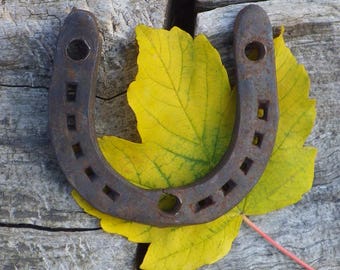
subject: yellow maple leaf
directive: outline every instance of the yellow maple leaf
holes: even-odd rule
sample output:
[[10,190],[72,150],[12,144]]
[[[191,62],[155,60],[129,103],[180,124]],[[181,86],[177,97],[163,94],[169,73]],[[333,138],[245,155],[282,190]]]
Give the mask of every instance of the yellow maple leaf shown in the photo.
[[138,73],[136,79],[130,86],[128,90],[128,100],[136,115],[137,121],[137,127],[142,140],[142,144],[137,144],[111,136],[99,139],[99,145],[105,157],[116,170],[131,182],[149,188],[159,188],[184,185],[204,175],[214,167],[225,151],[231,136],[235,110],[227,74],[222,64],[218,53],[203,35],[199,35],[193,40],[190,35],[175,27],[169,32],[165,30],[153,30],[144,26],[139,26],[136,30],[140,52],[138,58]]
[[[136,30],[139,48],[137,80],[131,84],[128,90],[128,100],[137,117],[138,129],[142,139],[141,144],[131,142],[115,137],[104,137],[98,140],[104,156],[117,171],[134,184],[149,188],[157,188],[184,185],[204,175],[218,163],[230,140],[233,126],[235,110],[235,96],[229,85],[227,74],[216,51],[204,36],[200,35],[194,39],[176,27],[170,31],[153,29],[140,25]],[[309,78],[303,66],[298,64],[294,57],[284,43],[282,30],[281,35],[274,40],[280,114],[279,127],[273,152],[265,171],[258,183],[239,205],[221,217],[209,223],[179,227],[160,228],[119,219],[100,212],[89,205],[74,191],[73,196],[80,206],[88,213],[100,219],[102,228],[107,232],[120,234],[135,242],[142,243],[151,243],[141,267],[143,269],[195,269],[205,264],[213,263],[228,253],[242,223],[242,215],[263,214],[297,202],[311,187],[314,173],[315,148],[303,147],[306,138],[310,132],[315,118],[315,101],[308,98],[309,86]]]

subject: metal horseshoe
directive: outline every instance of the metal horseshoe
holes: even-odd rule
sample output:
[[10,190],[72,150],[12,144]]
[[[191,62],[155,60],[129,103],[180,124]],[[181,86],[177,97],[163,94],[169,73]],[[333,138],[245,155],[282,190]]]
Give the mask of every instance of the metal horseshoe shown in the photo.
[[[239,203],[258,181],[264,170],[272,152],[278,124],[278,107],[272,29],[270,22],[265,12],[257,5],[249,5],[240,12],[236,19],[234,31],[234,50],[237,72],[237,110],[232,140],[227,151],[215,169],[202,178],[189,185],[173,188],[148,190],[138,187],[130,183],[115,171],[107,162],[98,148],[94,123],[94,110],[97,72],[101,49],[101,43],[95,17],[89,12],[75,9],[67,17],[61,30],[57,46],[52,82],[49,94],[49,124],[51,141],[54,147],[58,161],[66,177],[73,187],[93,206],[103,212],[123,219],[161,227],[204,223],[218,218]],[[159,203],[165,195],[176,199],[172,209],[161,209]]]

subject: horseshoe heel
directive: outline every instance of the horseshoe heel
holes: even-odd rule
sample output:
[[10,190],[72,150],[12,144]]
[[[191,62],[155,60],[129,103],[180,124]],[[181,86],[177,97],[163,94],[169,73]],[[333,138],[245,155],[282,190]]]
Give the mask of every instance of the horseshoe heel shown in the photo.
[[[264,170],[273,148],[278,120],[278,111],[275,68],[271,26],[268,17],[262,9],[254,5],[250,5],[240,12],[235,22],[234,39],[234,50],[236,62],[238,87],[237,110],[232,140],[228,149],[221,161],[214,170],[192,184],[175,188],[149,190],[140,188],[128,182],[108,164],[97,145],[94,123],[94,112],[96,77],[101,49],[101,43],[95,18],[90,12],[74,9],[66,19],[58,40],[53,76],[49,96],[49,124],[51,140],[59,163],[67,179],[78,192],[92,205],[99,210],[114,216],[128,220],[162,227],[203,223],[217,218],[238,204],[257,182]],[[170,209],[162,209],[159,202],[165,197],[172,197],[175,202]]]

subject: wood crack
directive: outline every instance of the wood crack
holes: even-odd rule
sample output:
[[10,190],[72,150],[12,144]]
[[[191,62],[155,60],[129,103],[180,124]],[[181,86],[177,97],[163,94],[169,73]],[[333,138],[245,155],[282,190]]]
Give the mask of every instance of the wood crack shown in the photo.
[[[14,85],[10,84],[0,83],[0,87],[15,88],[23,88],[40,89],[44,89],[49,90],[49,87],[43,86],[37,85],[39,86],[25,85]],[[104,97],[97,95],[96,94],[96,98],[97,98],[104,101],[110,101],[116,98],[126,94],[127,92],[126,90],[110,97]]]
[[269,0],[220,0],[216,1],[208,0],[197,0],[197,4],[196,9],[198,13],[209,11],[217,8],[224,7],[232,5],[240,4],[245,3],[250,3],[267,1]]
[[0,228],[10,228],[25,229],[29,229],[41,231],[52,232],[80,232],[97,231],[102,229],[100,227],[90,228],[74,228],[54,227],[42,226],[38,225],[25,223],[8,223],[0,222]]
[[25,88],[40,89],[44,89],[48,90],[50,88],[45,86],[40,86],[24,85],[14,85],[10,84],[0,83],[0,87],[16,88]]
[[110,97],[103,97],[96,95],[96,99],[97,98],[104,101],[110,101],[116,98],[126,94],[127,92],[128,91],[124,91],[122,92],[117,94]]

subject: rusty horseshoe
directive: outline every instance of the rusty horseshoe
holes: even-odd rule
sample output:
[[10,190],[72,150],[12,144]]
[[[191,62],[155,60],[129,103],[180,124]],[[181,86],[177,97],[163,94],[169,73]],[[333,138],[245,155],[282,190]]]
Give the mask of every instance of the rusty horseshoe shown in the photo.
[[[101,42],[95,18],[90,12],[74,9],[65,20],[58,41],[52,81],[49,94],[49,124],[51,141],[54,147],[59,164],[69,182],[89,203],[99,210],[114,216],[128,220],[161,227],[204,223],[216,219],[239,203],[257,182],[264,170],[273,149],[278,123],[278,107],[272,30],[270,22],[263,9],[255,5],[249,5],[240,12],[236,20],[234,30],[234,51],[237,73],[237,109],[231,144],[215,169],[202,178],[189,185],[173,188],[148,190],[138,187],[128,182],[108,164],[97,145],[94,121],[94,110],[97,72],[101,48]],[[171,209],[162,209],[159,204],[164,196],[170,196],[176,200]]]

